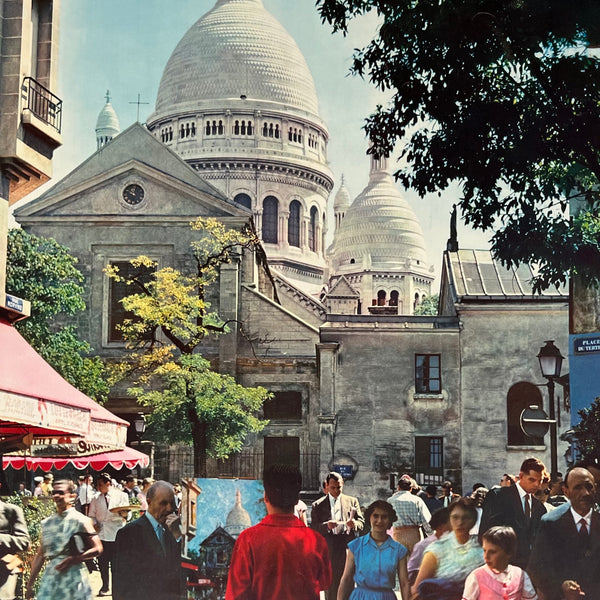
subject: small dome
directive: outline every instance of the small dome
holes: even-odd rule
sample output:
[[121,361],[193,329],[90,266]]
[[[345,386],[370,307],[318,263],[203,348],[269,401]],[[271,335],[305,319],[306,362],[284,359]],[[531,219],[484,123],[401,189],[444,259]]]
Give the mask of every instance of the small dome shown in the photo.
[[110,102],[110,94],[107,90],[106,97],[106,103],[100,112],[97,121],[95,130],[98,148],[102,147],[120,132],[120,124],[116,113]]
[[333,207],[335,212],[343,211],[349,207],[351,203],[351,198],[349,193],[345,185],[344,175],[342,175],[341,180],[340,186],[336,194],[334,201]]
[[100,130],[113,132],[116,136],[120,131],[120,127],[119,120],[115,111],[110,102],[110,95],[107,90],[106,99],[106,103],[99,114],[96,125],[96,133]]
[[236,501],[234,506],[228,514],[226,519],[225,530],[232,536],[236,537],[245,529],[251,526],[251,519],[249,514],[243,507],[241,501],[241,493],[239,489],[236,492]]
[[296,43],[286,30],[264,7],[261,0],[218,0],[215,6],[191,27],[174,50],[164,70],[157,97],[155,113],[149,119],[149,123],[166,116],[192,111],[204,106],[215,106],[215,101],[238,100],[243,97],[249,100],[283,105],[318,116],[318,102],[313,79],[306,62]]
[[410,206],[397,189],[388,168],[387,159],[371,159],[370,182],[347,210],[331,249],[333,267],[336,274],[365,269],[383,271],[404,270],[408,269],[425,272],[428,268],[424,236],[416,215]]

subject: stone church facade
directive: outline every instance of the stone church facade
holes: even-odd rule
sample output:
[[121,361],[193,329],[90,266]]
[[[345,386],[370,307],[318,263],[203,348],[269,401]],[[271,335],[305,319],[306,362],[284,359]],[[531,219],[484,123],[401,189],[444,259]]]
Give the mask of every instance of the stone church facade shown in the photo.
[[[222,318],[242,321],[246,335],[236,331],[206,343],[205,352],[219,371],[231,374],[243,385],[262,385],[275,394],[263,411],[270,424],[262,433],[250,436],[242,453],[228,461],[209,463],[212,476],[259,477],[265,463],[283,460],[295,463],[302,469],[306,489],[317,491],[324,474],[335,467],[348,475],[347,491],[359,495],[362,503],[388,495],[390,473],[409,471],[423,484],[451,478],[459,488],[480,480],[491,486],[505,472],[515,472],[523,458],[533,453],[549,462],[548,440],[527,440],[517,427],[521,409],[532,404],[548,404],[538,374],[536,354],[545,339],[554,339],[559,347],[567,347],[568,297],[561,292],[534,298],[527,282],[530,270],[506,271],[485,251],[456,250],[445,253],[438,317],[415,317],[415,307],[434,291],[424,235],[413,210],[394,185],[385,160],[371,162],[370,182],[354,202],[342,186],[332,200],[335,216],[333,245],[325,249],[326,205],[335,182],[327,164],[328,129],[319,117],[317,97],[309,70],[293,39],[257,0],[221,0],[188,31],[167,63],[154,111],[146,127],[136,123],[116,136],[117,119],[112,108],[105,106],[97,123],[98,151],[39,198],[15,211],[20,226],[35,234],[52,237],[72,250],[86,279],[87,311],[80,320],[79,332],[104,359],[118,358],[125,350],[116,325],[124,317],[118,300],[126,293],[106,277],[103,269],[146,253],[163,266],[189,267],[190,221],[199,216],[212,216],[235,228],[253,218],[270,264],[270,277],[249,253],[223,268],[210,302]],[[156,475],[169,479],[190,475],[185,451],[162,447]],[[130,419],[140,410],[121,387],[113,390],[108,409]]]

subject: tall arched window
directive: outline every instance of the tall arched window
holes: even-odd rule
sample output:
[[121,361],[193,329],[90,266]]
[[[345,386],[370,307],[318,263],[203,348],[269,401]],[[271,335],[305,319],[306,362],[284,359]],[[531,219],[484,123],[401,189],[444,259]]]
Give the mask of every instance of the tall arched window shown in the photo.
[[262,229],[262,238],[265,243],[278,243],[278,236],[277,232],[278,228],[278,199],[272,196],[269,196],[264,199],[263,204]]
[[313,206],[310,211],[310,220],[308,236],[309,249],[314,252],[316,252],[317,236],[317,228],[318,212],[317,207]]
[[390,298],[389,305],[392,306],[398,306],[399,296],[399,292],[396,290],[392,290],[390,294]]
[[386,291],[384,290],[379,290],[377,293],[377,305],[380,306],[385,306],[386,304]]
[[540,389],[534,384],[527,382],[520,382],[513,385],[510,389],[507,396],[507,442],[509,446],[530,445],[544,445],[544,438],[535,438],[527,436],[521,429],[520,418],[522,411],[532,405],[543,407],[543,401]]
[[234,201],[239,204],[249,209],[253,208],[252,207],[252,202],[250,196],[244,193],[239,193],[234,197]]
[[292,246],[300,247],[300,215],[301,205],[299,201],[293,200],[290,204],[289,209],[288,232],[288,243]]

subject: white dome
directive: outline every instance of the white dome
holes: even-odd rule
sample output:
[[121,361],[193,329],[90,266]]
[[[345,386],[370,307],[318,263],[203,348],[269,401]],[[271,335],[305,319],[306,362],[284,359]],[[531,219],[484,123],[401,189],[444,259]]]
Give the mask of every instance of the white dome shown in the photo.
[[364,269],[382,271],[406,270],[427,272],[428,267],[424,236],[416,215],[410,206],[397,189],[387,167],[387,159],[372,160],[369,183],[347,210],[331,249],[333,267],[336,274],[358,272]]
[[342,211],[346,209],[350,206],[351,202],[351,198],[348,189],[346,188],[344,176],[342,174],[340,186],[335,196],[333,205],[334,211]]
[[216,100],[239,100],[242,95],[254,102],[273,103],[318,116],[318,102],[314,83],[306,62],[295,41],[275,18],[265,10],[261,0],[218,0],[214,8],[198,20],[186,33],[173,52],[163,73],[158,93],[155,111],[149,121],[214,105]]
[[115,135],[120,132],[120,124],[116,113],[110,102],[110,96],[107,91],[106,99],[106,103],[98,115],[96,126],[96,131],[97,135],[104,134],[102,135],[110,134]]

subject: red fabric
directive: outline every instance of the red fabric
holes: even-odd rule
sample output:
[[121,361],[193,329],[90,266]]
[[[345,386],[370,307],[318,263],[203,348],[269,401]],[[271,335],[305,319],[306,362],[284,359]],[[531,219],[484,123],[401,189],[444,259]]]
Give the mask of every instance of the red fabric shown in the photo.
[[145,454],[127,446],[124,450],[104,453],[95,455],[79,457],[29,457],[10,455],[3,455],[3,468],[12,467],[18,470],[23,468],[26,463],[28,471],[39,468],[46,472],[52,469],[61,470],[70,463],[78,470],[84,470],[88,468],[97,471],[102,471],[109,464],[116,469],[126,467],[130,470],[139,465],[146,468],[149,464],[149,457]]
[[[10,393],[77,408],[88,413],[92,421],[128,426],[128,422],[117,417],[70,384],[49,365],[28,343],[11,324],[0,318],[0,390]],[[49,427],[40,427],[40,432],[63,431],[69,433],[88,434],[91,420],[82,420],[79,428],[56,429]],[[4,426],[2,432],[6,435],[10,430]],[[17,418],[14,422],[19,423]]]
[[237,540],[233,552],[225,600],[263,600],[270,598],[281,600],[319,600],[319,591],[328,589],[331,581],[331,569],[327,545],[323,536],[307,527],[295,515],[268,515],[257,525],[242,531]]

